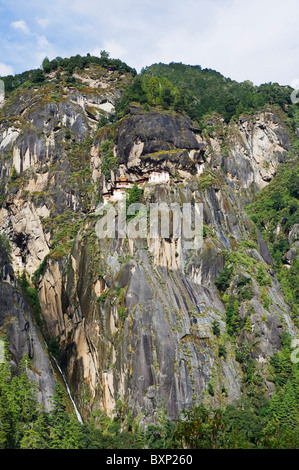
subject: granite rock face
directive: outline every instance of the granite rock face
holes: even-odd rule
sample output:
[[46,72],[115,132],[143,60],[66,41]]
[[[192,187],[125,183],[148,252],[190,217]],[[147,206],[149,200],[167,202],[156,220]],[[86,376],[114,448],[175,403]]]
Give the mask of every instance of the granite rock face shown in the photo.
[[0,327],[1,333],[5,333],[9,344],[9,352],[13,368],[17,371],[19,362],[24,355],[28,355],[31,360],[32,369],[28,371],[31,380],[37,384],[37,397],[40,403],[44,405],[46,411],[51,410],[51,398],[53,395],[56,381],[49,357],[46,351],[45,345],[38,332],[32,317],[31,312],[25,297],[18,287],[15,276],[7,255],[2,245],[0,243],[0,270],[1,274],[0,283]]
[[[132,156],[136,154],[136,150],[139,149],[139,158],[151,154],[184,149],[199,151],[203,149],[204,145],[200,136],[200,130],[187,116],[176,114],[161,114],[157,112],[151,112],[145,113],[139,112],[124,119],[119,126],[117,137],[115,142],[116,150],[116,154],[119,158],[120,163],[127,165],[128,167],[132,167]],[[140,160],[135,163],[141,164]]]
[[[204,401],[217,407],[224,402],[231,402],[241,396],[244,385],[242,366],[236,360],[234,343],[225,335],[226,322],[225,305],[213,283],[224,265],[224,250],[236,252],[249,262],[249,266],[236,268],[229,292],[238,296],[238,280],[244,276],[250,279],[253,288],[252,299],[240,301],[240,319],[250,318],[251,330],[243,329],[237,341],[240,350],[247,343],[265,381],[265,394],[269,393],[266,386],[267,366],[270,356],[280,348],[280,333],[284,327],[294,336],[296,330],[290,319],[289,312],[272,271],[256,247],[250,244],[243,249],[233,250],[237,246],[242,246],[244,234],[252,225],[245,215],[233,225],[229,225],[234,209],[225,198],[226,216],[217,218],[222,204],[220,190],[217,197],[207,196],[203,199],[214,233],[205,238],[200,251],[185,250],[183,238],[172,240],[160,239],[98,241],[94,235],[94,221],[83,229],[87,236],[78,234],[62,283],[65,291],[65,314],[61,334],[63,351],[62,360],[79,402],[82,395],[82,379],[91,392],[91,407],[102,406],[110,415],[119,399],[136,415],[143,414],[151,422],[159,406],[165,406],[170,418],[177,418],[181,410]],[[256,280],[255,264],[263,266],[271,280],[266,288],[272,307],[264,307],[261,289]],[[214,336],[213,321],[219,322],[222,340]],[[226,357],[219,357],[219,346],[224,342],[227,353]],[[165,198],[166,188],[155,188],[155,194],[159,203],[159,192]],[[207,393],[208,383],[212,383],[215,394],[211,398]],[[189,193],[190,202],[201,193],[199,189]],[[179,191],[174,190],[173,200],[180,201]]]
[[[285,329],[295,336],[297,332],[271,266],[273,260],[262,236],[245,213],[244,205],[273,178],[280,163],[284,161],[290,144],[287,128],[271,108],[252,117],[245,116],[227,125],[217,117],[211,121],[209,133],[204,133],[186,116],[171,112],[147,111],[132,106],[131,112],[114,126],[113,132],[107,127],[96,129],[100,113],[110,113],[122,92],[122,78],[116,77],[111,86],[112,75],[97,80],[84,75],[79,91],[70,87],[51,94],[42,88],[17,95],[2,108],[3,118],[0,124],[0,173],[3,201],[0,210],[1,229],[9,238],[12,250],[12,262],[15,272],[25,270],[30,276],[40,267],[37,286],[45,327],[43,333],[59,344],[61,366],[70,384],[77,405],[84,418],[100,408],[112,416],[119,401],[146,423],[153,422],[159,410],[164,406],[170,419],[177,418],[181,410],[203,402],[217,407],[241,397],[245,390],[244,367],[236,352],[249,355],[256,361],[265,395],[271,394],[274,386],[267,381],[269,359],[280,347],[280,332]],[[170,183],[144,186],[141,201],[148,211],[151,203],[202,204],[204,235],[202,246],[195,250],[188,248],[184,235],[161,237],[98,239],[95,230],[100,217],[96,211],[101,195],[121,174],[133,181],[157,167],[170,173]],[[15,363],[25,353],[31,355],[36,369],[41,371],[40,388],[47,397],[53,384],[49,363],[44,354],[23,296],[17,288],[12,268],[2,253],[3,278],[0,289],[1,323],[8,322],[8,334]],[[230,295],[239,298],[239,320],[245,324],[233,340],[227,333],[226,301]],[[214,283],[227,262],[235,267],[224,297]],[[118,165],[109,176],[102,174],[105,144]],[[269,279],[262,289],[257,280],[257,270],[260,265]],[[296,244],[297,234],[294,226],[290,243]],[[245,291],[240,288],[241,280],[251,287]],[[220,336],[214,333],[215,321],[220,327]],[[208,384],[212,385],[215,394],[208,393]],[[11,177],[13,165],[18,175]],[[225,348],[226,354],[219,354],[220,347]],[[288,262],[292,263],[293,255],[289,253]]]

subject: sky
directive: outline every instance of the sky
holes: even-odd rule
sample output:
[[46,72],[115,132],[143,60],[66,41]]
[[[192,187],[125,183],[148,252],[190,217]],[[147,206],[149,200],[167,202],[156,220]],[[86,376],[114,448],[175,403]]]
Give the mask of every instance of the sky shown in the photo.
[[99,55],[101,50],[107,50],[112,58],[119,58],[138,71],[142,68],[158,62],[180,62],[217,70],[225,76],[238,81],[250,80],[255,84],[277,82],[282,85],[291,85],[299,76],[299,36],[298,32],[299,4],[298,0],[55,0],[48,1],[34,0],[0,0],[0,76],[18,73],[39,67],[46,56],[51,60],[58,56],[67,57],[78,54]]

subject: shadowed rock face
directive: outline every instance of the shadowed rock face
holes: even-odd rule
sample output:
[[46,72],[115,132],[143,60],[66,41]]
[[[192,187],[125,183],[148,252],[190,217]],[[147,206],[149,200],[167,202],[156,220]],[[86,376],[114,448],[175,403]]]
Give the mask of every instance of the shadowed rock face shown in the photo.
[[[210,120],[211,134],[205,134],[187,117],[176,113],[134,110],[118,123],[112,134],[108,128],[96,129],[96,106],[101,105],[106,87],[81,92],[66,88],[58,102],[51,102],[30,90],[3,107],[6,119],[0,122],[0,174],[4,198],[0,213],[1,228],[11,240],[13,269],[18,270],[17,253],[21,251],[24,267],[31,276],[47,255],[38,283],[38,291],[48,336],[60,343],[60,363],[71,385],[77,405],[85,418],[94,410],[102,409],[112,416],[118,399],[146,422],[153,422],[159,406],[165,407],[171,419],[178,417],[181,410],[203,402],[217,407],[240,398],[245,388],[244,367],[235,359],[245,344],[263,379],[263,390],[266,396],[274,388],[267,383],[269,358],[280,346],[280,333],[284,328],[293,335],[297,334],[276,278],[271,269],[272,259],[265,241],[244,212],[244,204],[274,176],[279,162],[283,161],[289,146],[289,134],[272,109],[221,127],[222,131]],[[133,179],[156,166],[170,170],[170,184],[145,186],[141,200],[148,208],[151,202],[203,204],[203,220],[206,232],[200,250],[186,248],[184,237],[98,240],[94,229],[99,217],[91,216],[98,204],[98,196],[122,173]],[[38,377],[42,401],[46,402],[54,383],[49,363],[36,333],[26,301],[17,288],[12,268],[1,247],[0,324],[7,329],[14,364],[26,353],[31,356],[35,368],[42,373]],[[214,282],[228,261],[234,264],[234,273],[226,293],[240,298],[239,319],[251,321],[233,340],[226,333],[226,303]],[[106,154],[100,149],[113,135],[112,154],[117,160],[117,169],[110,177],[101,175],[101,167]],[[262,293],[256,278],[257,269],[261,265],[271,280]],[[237,283],[243,277],[249,278],[252,297],[243,299]],[[109,99],[112,104],[122,93],[116,88],[109,90]],[[13,163],[20,174],[13,182],[10,178]],[[213,333],[213,323],[219,321],[220,338]],[[219,356],[219,346],[226,346],[226,357]],[[266,292],[270,307],[266,308],[262,299]],[[207,392],[208,383],[213,385],[214,397]],[[298,239],[294,229],[292,244]],[[72,247],[65,244],[74,239]]]
[[44,346],[40,339],[32,318],[27,302],[17,285],[14,273],[6,253],[2,245],[0,243],[0,270],[1,274],[0,285],[0,330],[6,334],[9,345],[9,353],[11,357],[11,363],[17,370],[19,362],[24,355],[28,355],[31,360],[32,370],[28,371],[30,377],[32,381],[36,382],[38,389],[38,398],[39,402],[43,403],[46,411],[50,411],[51,405],[50,399],[53,395],[56,382],[50,362],[49,358],[44,350]]
[[157,152],[178,149],[193,149],[200,150],[204,146],[199,143],[197,136],[201,132],[188,117],[177,114],[160,114],[156,112],[150,112],[130,116],[120,125],[115,143],[116,147],[116,151],[121,163],[127,163],[134,145],[138,142],[143,144],[143,149],[141,155],[145,155]]

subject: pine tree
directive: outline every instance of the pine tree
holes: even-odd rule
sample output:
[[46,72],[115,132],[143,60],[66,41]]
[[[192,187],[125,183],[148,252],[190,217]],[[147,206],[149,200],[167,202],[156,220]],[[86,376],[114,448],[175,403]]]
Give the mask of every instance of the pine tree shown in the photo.
[[24,435],[20,443],[20,449],[48,449],[50,441],[50,430],[48,417],[46,413],[40,413],[37,418],[35,422],[30,426],[30,428],[25,430]]
[[10,386],[9,381],[10,381],[11,373],[8,362],[6,361],[0,365],[0,448],[3,449],[9,447],[12,426],[10,412],[10,408],[8,399],[10,395],[9,390]]

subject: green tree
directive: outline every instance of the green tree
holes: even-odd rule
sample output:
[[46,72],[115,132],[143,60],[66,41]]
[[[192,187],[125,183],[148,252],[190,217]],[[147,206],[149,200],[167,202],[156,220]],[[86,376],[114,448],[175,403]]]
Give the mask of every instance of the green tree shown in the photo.
[[227,288],[229,287],[231,278],[233,274],[233,266],[230,266],[226,265],[219,275],[215,281],[215,284],[217,288],[218,288],[220,292],[224,293]]
[[[126,212],[128,212],[128,208],[132,205],[141,201],[141,198],[143,191],[141,187],[140,189],[135,181],[132,187],[132,188],[126,190]],[[130,220],[134,218],[137,214],[133,215],[127,215],[127,220]]]
[[31,368],[28,356],[23,357],[19,364],[19,374],[13,376],[8,360],[8,355],[7,360],[2,364],[0,364],[0,440],[2,448],[18,448],[26,430],[37,417],[38,413],[38,405],[36,395],[36,386],[29,380],[28,371]]
[[214,335],[218,337],[219,337],[221,333],[219,321],[215,320],[214,320],[212,324],[212,330]]
[[179,420],[176,431],[174,435],[174,439],[179,442],[181,448],[194,449],[207,449],[220,448],[221,437],[223,433],[224,425],[222,411],[218,410],[212,410],[202,405],[201,405],[190,410],[183,412],[182,419]]
[[18,177],[19,176],[16,169],[14,165],[12,167],[10,176],[12,181],[15,181]]
[[44,82],[45,78],[45,76],[43,70],[39,69],[35,69],[37,70],[32,71],[31,76],[31,81],[34,83],[38,84]]
[[232,336],[236,333],[238,333],[240,325],[239,310],[239,303],[237,297],[230,295],[228,300],[228,304],[226,310],[226,317],[227,329],[228,333]]
[[42,63],[42,68],[44,72],[45,73],[47,74],[51,72],[51,65],[48,57],[45,57],[45,58]]
[[56,384],[53,400],[53,408],[50,414],[49,420],[51,429],[50,434],[51,440],[50,447],[53,449],[66,448],[64,438],[65,432],[68,425],[68,418],[66,406],[66,392],[60,384]]
[[50,449],[78,449],[81,447],[82,429],[81,425],[74,414],[68,414],[66,404],[67,394],[64,388],[59,383],[55,388],[53,399],[53,408],[49,415],[50,433]]
[[20,449],[48,449],[50,442],[50,428],[48,415],[42,411],[38,416],[34,423],[31,424],[29,429],[26,429],[22,438],[20,442]]

